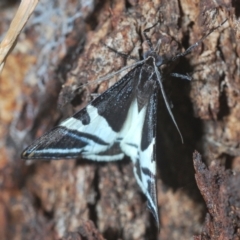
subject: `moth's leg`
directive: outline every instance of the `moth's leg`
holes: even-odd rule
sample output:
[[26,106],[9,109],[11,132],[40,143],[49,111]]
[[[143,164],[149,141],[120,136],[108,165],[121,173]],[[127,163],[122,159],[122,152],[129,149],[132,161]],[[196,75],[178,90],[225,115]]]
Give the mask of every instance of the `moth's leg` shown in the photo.
[[137,58],[127,54],[120,52],[113,48],[109,46],[102,42],[101,42],[103,45],[112,51],[123,57],[127,59],[132,59],[136,61],[139,61],[139,59],[137,59]]
[[150,39],[147,35],[147,31],[148,32],[158,24],[158,22],[156,23],[152,26],[148,28],[146,28],[143,32],[145,38],[148,44],[151,51],[154,52],[154,49],[152,43]]
[[185,52],[178,54],[169,61],[174,61],[179,58],[185,56],[190,53],[191,53],[192,50],[200,45],[210,34],[222,26],[228,19],[225,19],[221,24],[211,30],[204,36],[198,41],[194,44],[189,47]]
[[94,99],[100,96],[102,94],[98,93],[92,93],[90,94],[93,99]]
[[184,75],[177,73],[171,73],[170,75],[174,77],[184,79],[189,81],[193,80],[191,79],[193,78],[187,75]]
[[[145,29],[144,29],[143,33],[146,40],[151,50],[151,51],[155,51],[154,50],[152,43],[150,39],[147,35],[147,31],[148,32],[158,24],[158,22],[156,23],[150,27]],[[106,44],[102,42],[102,44],[114,52],[122,56],[123,57],[132,59],[136,60],[140,60],[136,58],[124,53],[122,53],[111,47],[106,45]]]

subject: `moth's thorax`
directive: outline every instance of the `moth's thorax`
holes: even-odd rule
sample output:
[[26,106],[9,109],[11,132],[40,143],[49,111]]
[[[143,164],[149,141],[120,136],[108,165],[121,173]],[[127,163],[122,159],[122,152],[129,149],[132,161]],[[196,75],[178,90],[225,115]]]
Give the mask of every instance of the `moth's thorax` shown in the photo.
[[147,64],[149,62],[150,65],[154,65],[153,64],[157,66],[158,67],[159,67],[163,64],[164,60],[164,58],[163,57],[158,55],[155,51],[148,51],[144,53],[144,58],[146,61]]
[[155,61],[155,57],[150,55],[146,59],[146,60],[142,66],[140,71],[135,82],[136,84],[135,86],[136,96],[138,104],[138,110],[140,111],[143,107],[147,105],[152,94],[157,86],[157,79],[155,71],[155,67],[156,65]]

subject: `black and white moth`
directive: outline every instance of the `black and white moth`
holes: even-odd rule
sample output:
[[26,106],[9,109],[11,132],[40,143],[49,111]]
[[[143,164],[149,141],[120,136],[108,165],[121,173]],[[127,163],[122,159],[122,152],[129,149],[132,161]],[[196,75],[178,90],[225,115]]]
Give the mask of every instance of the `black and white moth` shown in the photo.
[[[132,69],[121,79],[105,92],[94,100],[87,106],[38,139],[23,151],[21,157],[24,159],[51,159],[74,158],[80,157],[95,161],[111,161],[120,160],[127,156],[133,161],[133,170],[136,180],[147,199],[148,207],[154,216],[159,228],[159,220],[157,199],[156,178],[156,124],[157,102],[159,90],[161,93],[168,111],[182,139],[182,137],[177,125],[166,97],[162,82],[164,77],[160,67],[165,64],[167,65],[179,58],[190,53],[192,49],[196,47],[212,32],[220,26],[218,26],[193,45],[188,48],[185,52],[177,55],[171,59],[166,60],[162,56],[158,56],[146,34],[152,27],[145,30],[144,34],[150,49],[145,55],[143,60],[134,64]],[[188,76],[172,73],[171,75],[189,80]]]

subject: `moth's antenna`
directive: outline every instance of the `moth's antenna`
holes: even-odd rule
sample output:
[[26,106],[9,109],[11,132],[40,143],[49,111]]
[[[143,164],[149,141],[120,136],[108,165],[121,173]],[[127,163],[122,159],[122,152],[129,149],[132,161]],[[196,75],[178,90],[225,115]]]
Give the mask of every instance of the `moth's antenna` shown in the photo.
[[184,143],[182,135],[180,130],[175,119],[168,102],[163,86],[161,76],[158,69],[156,65],[154,64],[155,73],[156,73],[159,84],[162,94],[163,98],[169,114],[179,134],[181,139],[182,143]]
[[116,75],[127,69],[135,67],[145,62],[145,60],[140,60],[142,61],[139,61],[135,63],[128,66],[126,66],[117,71],[102,77],[98,78],[97,80],[91,81],[87,83],[82,85],[81,87],[85,85],[87,85],[97,83],[99,84],[100,83],[103,81],[107,80]]
[[228,19],[225,19],[221,24],[211,30],[204,36],[198,41],[194,44],[189,47],[185,52],[178,54],[169,61],[174,61],[179,58],[185,56],[190,53],[193,49],[199,46],[210,34],[222,26]]
[[[179,134],[181,139],[182,143],[184,143],[182,135],[175,119],[173,114],[171,110],[171,108],[167,99],[166,93],[165,93],[162,81],[162,78],[160,73],[156,64],[154,64],[154,69],[157,76],[158,81],[163,98],[168,112]],[[146,32],[147,32],[151,29],[155,27],[158,23],[155,23],[154,25],[148,28],[143,31],[144,36],[148,44],[151,51],[151,52],[155,52],[159,47],[161,43],[161,40],[158,41],[156,46],[154,49],[152,43],[150,39],[147,35]],[[173,76],[176,76],[176,74],[173,74]],[[177,75],[178,77],[181,75]],[[181,77],[183,76],[182,74]]]
[[145,62],[145,60],[142,60],[130,65],[131,66],[126,66],[117,71],[110,74],[108,74],[95,80],[91,81],[88,82],[83,84],[75,89],[75,91],[79,89],[87,86],[93,84],[100,84],[100,83],[109,79],[125,70],[131,68],[135,67]]

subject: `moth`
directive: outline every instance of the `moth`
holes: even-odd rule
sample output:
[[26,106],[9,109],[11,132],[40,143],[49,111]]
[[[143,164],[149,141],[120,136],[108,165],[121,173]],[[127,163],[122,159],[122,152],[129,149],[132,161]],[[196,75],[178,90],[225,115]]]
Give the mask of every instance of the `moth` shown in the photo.
[[[219,27],[215,28],[184,52],[177,55],[171,59],[166,60],[164,57],[158,55],[146,33],[156,25],[144,30],[144,36],[149,46],[150,50],[144,54],[144,60],[136,62],[128,73],[116,83],[101,95],[96,98],[87,106],[45,134],[34,142],[24,150],[21,156],[24,159],[44,159],[81,158],[97,161],[110,161],[121,160],[126,156],[130,158],[133,164],[133,171],[138,184],[145,195],[147,199],[147,204],[155,219],[159,228],[159,220],[157,199],[156,178],[156,134],[158,94],[161,92],[167,109],[182,139],[182,136],[173,115],[163,87],[163,80],[165,77],[160,67],[163,65],[168,65],[179,58],[188,54],[196,47],[212,32]],[[190,80],[189,76],[173,73],[172,76]]]

